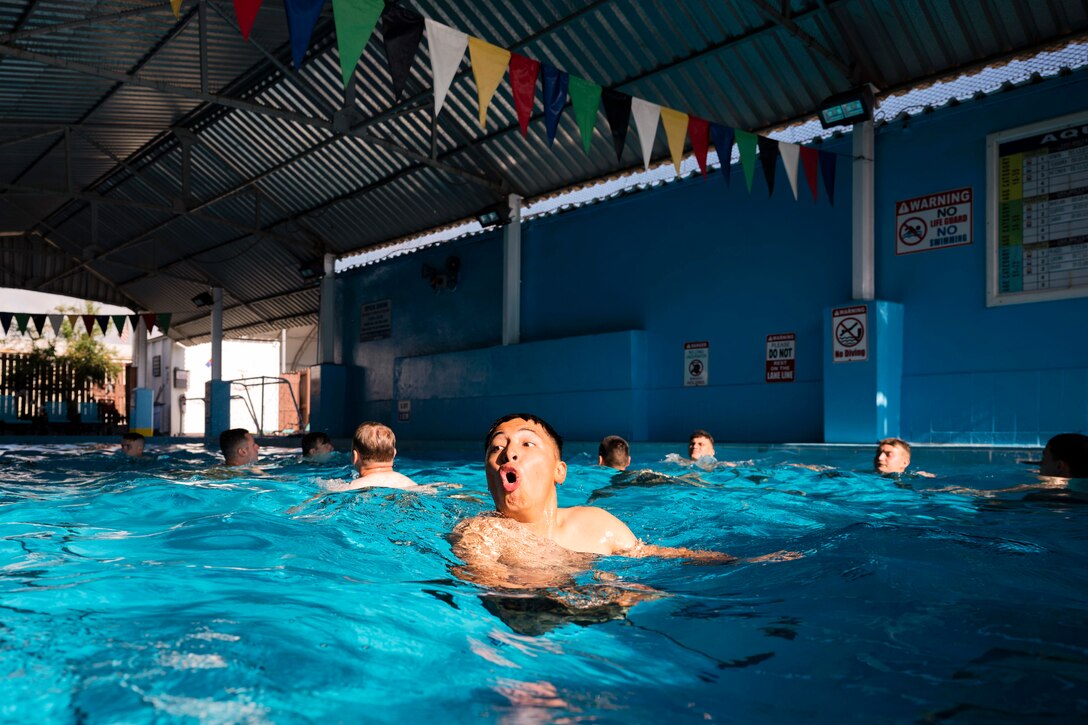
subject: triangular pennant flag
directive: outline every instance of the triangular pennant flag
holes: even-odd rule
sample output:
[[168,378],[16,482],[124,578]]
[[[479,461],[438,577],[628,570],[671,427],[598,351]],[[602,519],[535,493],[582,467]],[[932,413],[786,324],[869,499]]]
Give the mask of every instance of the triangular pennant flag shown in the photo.
[[709,142],[708,138],[709,126],[709,122],[703,119],[693,116],[689,116],[687,132],[691,141],[692,149],[698,163],[698,165],[705,179],[707,175],[707,159]]
[[800,149],[800,155],[804,173],[808,184],[811,190],[814,202],[818,201],[818,186],[817,182],[818,166],[818,153],[816,149],[802,146]]
[[433,87],[435,102],[435,117],[439,114],[442,108],[449,88],[461,62],[468,44],[468,36],[464,33],[426,18],[425,24],[432,69]]
[[12,321],[14,317],[13,313],[7,312],[0,312],[0,330],[6,337]]
[[571,75],[569,79],[569,91],[576,121],[579,128],[583,147],[588,157],[591,144],[593,131],[595,126],[602,92],[601,86],[585,79]]
[[725,180],[728,186],[730,182],[732,159],[732,149],[734,142],[734,128],[715,123],[711,123],[709,127],[709,134],[714,144]]
[[468,43],[471,65],[477,88],[479,107],[479,121],[481,129],[485,128],[487,111],[490,101],[502,80],[510,61],[511,53],[505,49],[487,42],[475,37],[470,37]]
[[320,16],[324,0],[284,0],[284,7],[287,18],[293,61],[295,69],[300,69],[307,50],[309,46],[313,30]]
[[152,332],[156,319],[156,313],[145,313],[141,316],[145,324],[145,328],[149,333]]
[[258,11],[263,0],[234,0],[234,6],[236,17],[238,23],[244,39],[248,40]]
[[543,101],[547,136],[550,146],[554,140],[557,130],[559,121],[567,102],[569,77],[567,73],[547,64],[542,64]]
[[[342,78],[345,89],[349,86],[356,66],[383,10],[384,4],[383,0],[337,0],[333,4],[333,13]],[[309,26],[305,28],[306,40],[300,51],[296,53],[296,26],[291,24],[291,33],[292,47],[296,69],[300,66],[313,28],[320,13],[323,0],[304,0],[295,4],[296,8],[292,9],[292,2],[287,2],[285,6],[288,10],[288,17],[290,23],[294,13],[298,23],[309,21]],[[307,20],[310,16],[305,14],[311,11],[308,5],[316,5],[316,12],[313,12],[312,21]]]
[[60,336],[64,319],[63,315],[59,314],[50,314],[48,317],[54,336]]
[[96,318],[97,323],[103,334],[107,334],[110,319],[108,315],[97,315]]
[[163,335],[167,334],[171,323],[172,313],[161,313],[157,315],[156,323]]
[[182,0],[170,0],[171,8],[176,19],[178,19],[180,15],[180,7],[182,3]]
[[756,154],[757,139],[756,135],[749,132],[737,129],[735,132],[736,143],[739,151],[741,164],[745,177],[748,191],[751,192],[752,184],[754,173]]
[[46,314],[32,314],[31,318],[34,324],[35,329],[39,336],[43,335],[46,318]]
[[14,315],[20,335],[26,333],[28,324],[30,317],[28,313],[16,313]]
[[769,196],[773,194],[774,185],[777,161],[779,153],[778,148],[778,141],[767,137],[757,136],[757,142],[759,153],[759,160],[764,172],[765,179],[767,183]]
[[797,181],[797,171],[800,149],[800,145],[783,142],[779,142],[778,150],[779,150],[795,201],[798,199]]
[[819,166],[830,205],[834,205],[835,172],[836,170],[836,158],[834,154],[830,152],[818,150],[819,162]]
[[127,315],[134,334],[138,326],[140,319],[140,315],[136,314]]
[[658,104],[651,103],[635,96],[632,100],[632,113],[639,136],[641,149],[645,168],[647,171],[652,155],[652,151],[655,140],[661,108]]
[[80,320],[80,316],[76,314],[68,314],[67,319],[71,328],[73,333],[75,332],[76,326]]
[[90,314],[86,314],[81,316],[83,322],[88,335],[94,335],[95,316]]
[[633,99],[630,95],[607,87],[602,92],[602,100],[606,116],[613,139],[613,144],[618,162],[622,161],[622,153],[624,149],[631,116]]
[[[381,15],[382,33],[387,63],[390,71],[394,100],[399,99],[404,91],[410,74],[411,66],[420,45],[425,26],[423,15],[395,1],[387,5]],[[337,0],[334,4],[334,9],[344,0]]]
[[680,173],[684,152],[685,139],[688,121],[688,114],[666,107],[661,107],[661,119],[664,126],[669,147],[676,173]]
[[122,335],[124,332],[125,325],[127,318],[125,315],[114,315],[112,318],[116,329],[119,335]]
[[512,52],[509,65],[511,86],[514,104],[523,138],[527,136],[527,129],[532,113],[535,98],[536,86],[541,65],[539,61]]

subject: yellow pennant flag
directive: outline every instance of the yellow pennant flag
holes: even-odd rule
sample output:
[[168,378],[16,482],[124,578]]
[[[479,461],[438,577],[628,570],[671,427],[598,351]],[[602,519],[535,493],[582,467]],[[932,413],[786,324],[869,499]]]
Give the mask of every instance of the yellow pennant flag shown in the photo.
[[666,107],[661,107],[661,118],[666,134],[668,144],[676,172],[679,176],[683,159],[688,120],[688,114]]
[[177,20],[180,14],[180,7],[182,3],[182,0],[170,0],[170,4],[174,15]]
[[470,36],[468,42],[471,63],[477,87],[479,103],[479,119],[481,128],[485,128],[487,111],[491,99],[494,95],[508,67],[511,55],[510,51]]

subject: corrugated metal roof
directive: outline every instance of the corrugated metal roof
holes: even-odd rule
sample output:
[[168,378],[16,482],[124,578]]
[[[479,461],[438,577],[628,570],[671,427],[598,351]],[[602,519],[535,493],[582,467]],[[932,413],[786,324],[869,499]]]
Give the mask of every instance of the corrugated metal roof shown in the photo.
[[[356,67],[354,95],[346,110],[330,4],[326,4],[301,71],[292,71],[282,3],[265,0],[249,41],[241,39],[228,1],[184,2],[177,20],[166,3],[148,0],[0,0],[0,231],[22,235],[1,237],[4,283],[174,314],[173,336],[200,341],[209,334],[207,311],[194,309],[189,299],[211,284],[226,288],[228,334],[251,334],[316,320],[318,294],[296,273],[298,264],[325,253],[342,254],[373,248],[472,216],[512,190],[530,199],[642,165],[634,130],[617,163],[604,113],[599,113],[589,154],[584,154],[572,111],[568,107],[553,145],[546,140],[539,101],[526,139],[522,139],[507,82],[492,100],[485,129],[479,128],[475,83],[466,57],[433,128],[431,74],[426,39],[414,59],[405,98],[393,100],[379,27]],[[909,4],[869,0],[679,0],[669,3],[617,0],[532,2],[420,0],[409,4],[425,16],[606,86],[731,126],[760,131],[804,120],[826,96],[869,82],[888,94],[1088,33],[1088,4],[1082,0],[918,0]],[[664,134],[657,134],[655,158],[667,156]]]

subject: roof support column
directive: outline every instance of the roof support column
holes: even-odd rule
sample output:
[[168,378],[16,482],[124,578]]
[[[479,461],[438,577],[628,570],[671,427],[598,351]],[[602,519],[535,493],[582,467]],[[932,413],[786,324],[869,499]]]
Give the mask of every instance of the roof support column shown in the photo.
[[217,381],[222,379],[222,351],[223,329],[223,288],[213,286],[212,291],[213,304],[211,314],[211,380]]
[[874,129],[872,120],[853,125],[852,223],[852,297],[856,300],[875,300],[874,215],[874,187],[875,183],[874,154]]
[[230,394],[231,382],[222,380],[223,303],[223,289],[219,287],[212,287],[213,304],[211,314],[211,377],[205,387],[205,428],[204,433],[206,442],[211,443],[222,432],[230,428]]
[[520,343],[521,224],[521,197],[511,193],[508,198],[510,210],[510,223],[503,228],[503,297],[502,342],[504,346]]
[[338,344],[340,340],[338,332],[339,322],[338,308],[336,302],[335,255],[329,254],[324,254],[324,275],[321,280],[320,287],[320,301],[318,331],[318,364],[339,364]]

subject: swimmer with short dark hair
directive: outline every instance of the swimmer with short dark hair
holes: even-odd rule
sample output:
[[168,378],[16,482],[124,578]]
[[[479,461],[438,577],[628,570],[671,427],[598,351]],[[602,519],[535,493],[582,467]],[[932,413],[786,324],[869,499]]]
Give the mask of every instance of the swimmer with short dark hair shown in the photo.
[[[485,478],[497,511],[460,522],[451,535],[455,554],[467,565],[461,570],[472,580],[485,584],[516,587],[548,586],[590,566],[595,555],[609,556],[680,558],[709,563],[730,563],[738,558],[721,552],[657,546],[641,542],[623,522],[602,508],[586,506],[558,508],[556,487],[566,481],[567,465],[562,459],[562,438],[545,420],[530,414],[520,413],[503,416],[492,425],[485,440]],[[748,561],[786,560],[801,556],[792,552],[780,552]]]
[[259,445],[245,427],[225,430],[220,434],[219,441],[221,451],[224,458],[224,465],[228,467],[246,467],[256,472],[261,472],[254,465],[259,457]]
[[604,438],[599,445],[599,454],[598,465],[605,466],[621,471],[625,471],[631,462],[630,449],[628,442],[620,436],[611,435]]
[[124,455],[133,458],[139,458],[143,456],[145,445],[145,438],[141,433],[129,431],[123,434],[121,438],[120,449]]
[[1040,475],[1046,477],[1071,478],[1088,478],[1088,435],[1073,433],[1065,433],[1053,436],[1045,446],[1040,464]]
[[315,462],[325,462],[335,450],[330,438],[326,433],[319,431],[312,431],[303,436],[301,443],[303,457],[308,460]]

